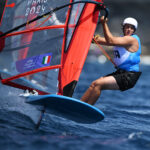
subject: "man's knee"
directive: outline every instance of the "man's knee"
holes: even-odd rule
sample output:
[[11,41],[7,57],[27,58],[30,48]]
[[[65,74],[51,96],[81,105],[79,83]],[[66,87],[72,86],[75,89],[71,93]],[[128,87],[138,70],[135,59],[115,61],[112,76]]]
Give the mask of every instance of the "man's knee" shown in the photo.
[[104,77],[100,78],[92,82],[90,86],[91,88],[95,88],[101,90],[102,86],[102,80],[103,78]]

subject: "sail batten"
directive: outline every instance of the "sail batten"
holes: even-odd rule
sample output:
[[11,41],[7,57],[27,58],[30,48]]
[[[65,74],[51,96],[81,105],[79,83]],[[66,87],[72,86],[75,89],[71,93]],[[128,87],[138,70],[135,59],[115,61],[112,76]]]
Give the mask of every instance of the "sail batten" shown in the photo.
[[[8,82],[9,81],[17,79],[25,76],[34,74],[40,72],[42,72],[48,70],[54,69],[58,69],[62,67],[61,65],[57,65],[55,66],[51,66],[45,67],[38,69],[27,72],[20,74],[19,74],[15,76],[5,78],[7,79],[2,79],[2,83],[4,83],[4,84]],[[1,76],[3,74],[1,71]]]
[[[17,35],[26,33],[30,32],[34,32],[42,30],[55,29],[59,29],[63,28],[63,29],[67,27],[66,25],[52,25],[54,26],[42,27],[41,27],[30,29],[25,30],[11,33],[8,34],[1,38],[4,38]],[[75,26],[75,24],[69,24],[68,27],[70,28],[74,28]]]

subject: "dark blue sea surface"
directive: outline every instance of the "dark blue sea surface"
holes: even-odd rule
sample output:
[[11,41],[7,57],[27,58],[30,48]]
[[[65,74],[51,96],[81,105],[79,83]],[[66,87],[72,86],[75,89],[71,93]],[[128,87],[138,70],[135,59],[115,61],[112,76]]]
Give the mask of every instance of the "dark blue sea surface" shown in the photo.
[[[38,150],[36,149],[45,150],[111,150],[150,150],[150,80],[150,66],[148,65],[141,64],[142,75],[138,82],[134,88],[125,92],[115,91],[103,91],[101,96],[95,105],[95,106],[103,111],[105,115],[105,119],[103,121],[93,124],[81,124],[55,116],[46,113],[44,117],[38,130],[34,129],[35,125],[29,116],[25,115],[20,111],[10,111],[5,109],[0,108],[0,150]],[[86,61],[78,84],[75,93],[73,97],[80,98],[92,81],[103,75],[110,73],[114,70],[113,66],[109,63],[101,64],[96,61]],[[1,95],[0,100],[4,97],[3,92],[1,92],[0,95]],[[2,91],[3,86],[0,84],[0,91]],[[19,110],[19,104],[18,106],[18,110]],[[13,98],[12,103],[13,105]]]

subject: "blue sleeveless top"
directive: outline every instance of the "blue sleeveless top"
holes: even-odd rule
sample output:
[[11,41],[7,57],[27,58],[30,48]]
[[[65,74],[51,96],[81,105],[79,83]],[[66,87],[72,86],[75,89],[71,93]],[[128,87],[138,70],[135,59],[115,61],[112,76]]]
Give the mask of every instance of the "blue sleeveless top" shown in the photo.
[[127,51],[124,47],[120,47],[118,46],[114,47],[114,63],[116,64],[118,68],[128,71],[132,71],[139,72],[140,55],[141,53],[141,45],[139,37],[136,35],[132,35],[132,37],[136,38],[138,40],[139,48],[136,52],[131,52]]

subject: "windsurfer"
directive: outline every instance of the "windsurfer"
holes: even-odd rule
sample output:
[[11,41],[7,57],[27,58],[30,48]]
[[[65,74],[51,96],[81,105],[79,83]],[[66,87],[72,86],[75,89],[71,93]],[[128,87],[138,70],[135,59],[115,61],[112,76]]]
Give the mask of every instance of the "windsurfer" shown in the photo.
[[136,19],[130,17],[125,19],[122,25],[123,32],[124,36],[120,37],[116,37],[112,35],[107,24],[108,19],[104,19],[104,16],[101,16],[101,21],[103,28],[104,37],[99,36],[95,36],[94,39],[95,39],[97,43],[104,45],[111,46],[115,46],[114,49],[114,62],[116,65],[117,70],[114,72],[98,79],[92,82],[90,86],[84,94],[81,100],[88,103],[92,105],[97,101],[100,95],[102,90],[119,90],[124,91],[134,87],[141,74],[141,72],[139,72],[139,64],[140,60],[141,48],[140,40],[138,36],[134,34],[138,26],[138,21],[137,23]]

